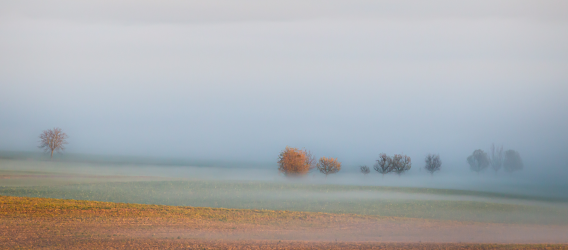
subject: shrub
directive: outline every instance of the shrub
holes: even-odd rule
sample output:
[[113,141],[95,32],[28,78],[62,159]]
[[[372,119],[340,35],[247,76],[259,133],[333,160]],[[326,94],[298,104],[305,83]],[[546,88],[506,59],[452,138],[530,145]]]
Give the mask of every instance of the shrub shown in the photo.
[[315,164],[315,160],[311,153],[303,148],[302,150],[295,148],[287,147],[280,153],[278,163],[279,167],[278,170],[282,173],[289,177],[298,176],[302,176],[308,173],[313,168]]
[[327,179],[327,175],[339,172],[341,168],[341,163],[335,158],[333,158],[321,157],[317,165],[318,170],[322,173],[326,175]]

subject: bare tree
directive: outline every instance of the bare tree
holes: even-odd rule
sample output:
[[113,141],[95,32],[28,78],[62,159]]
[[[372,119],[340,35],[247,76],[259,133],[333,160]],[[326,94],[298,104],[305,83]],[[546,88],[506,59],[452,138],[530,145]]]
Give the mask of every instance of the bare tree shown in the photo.
[[339,172],[341,168],[341,163],[335,158],[320,157],[319,162],[318,161],[317,166],[318,170],[322,173],[326,175],[326,179],[329,174],[333,174]]
[[368,166],[364,165],[362,166],[360,166],[360,171],[365,175],[369,174],[370,172],[370,170]]
[[510,173],[523,169],[523,163],[518,152],[514,150],[506,150],[503,164],[504,170]]
[[309,171],[313,170],[316,166],[316,161],[315,157],[312,152],[305,149],[302,150],[302,151],[305,155],[306,159],[306,163],[309,167]]
[[381,174],[383,174],[382,175],[384,179],[384,175],[387,174],[392,171],[392,158],[388,156],[384,153],[381,153],[378,160],[376,160],[377,162],[374,166],[374,170]]
[[502,165],[503,161],[503,147],[498,147],[496,148],[494,144],[492,144],[491,149],[491,166],[493,170],[494,170],[496,174],[500,169]]
[[296,148],[292,148],[287,146],[284,151],[280,152],[278,163],[279,167],[278,170],[282,173],[289,177],[300,176],[307,174],[310,170],[314,168],[315,163],[315,159],[312,154],[308,151],[304,149],[301,150]]
[[69,137],[59,128],[55,128],[53,129],[49,129],[42,132],[39,137],[40,139],[40,144],[39,148],[43,148],[45,152],[50,152],[51,154],[50,158],[52,159],[54,151],[57,152],[63,151],[65,149],[64,145],[69,143],[65,140]]
[[440,159],[439,155],[435,154],[428,154],[425,159],[425,162],[426,164],[424,168],[433,175],[433,173],[440,170],[442,163]]
[[399,175],[411,169],[411,158],[408,156],[399,154],[395,154],[393,158],[392,159],[392,171]]
[[487,168],[490,163],[490,160],[487,154],[483,150],[479,149],[474,151],[472,155],[467,158],[467,161],[470,166],[470,169],[478,173],[486,168]]

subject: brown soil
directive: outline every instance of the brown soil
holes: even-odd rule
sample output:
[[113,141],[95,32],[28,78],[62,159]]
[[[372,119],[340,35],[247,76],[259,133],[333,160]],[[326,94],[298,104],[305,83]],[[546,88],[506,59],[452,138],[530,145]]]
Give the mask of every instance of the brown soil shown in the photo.
[[[544,249],[568,249],[568,245],[548,245],[554,243],[568,244],[568,226],[525,225],[460,222],[335,214],[253,210],[197,208],[130,204],[0,196],[0,248],[14,248],[35,249],[39,248],[102,249],[128,248],[133,249],[337,249]],[[510,245],[513,243],[531,244],[527,245]]]

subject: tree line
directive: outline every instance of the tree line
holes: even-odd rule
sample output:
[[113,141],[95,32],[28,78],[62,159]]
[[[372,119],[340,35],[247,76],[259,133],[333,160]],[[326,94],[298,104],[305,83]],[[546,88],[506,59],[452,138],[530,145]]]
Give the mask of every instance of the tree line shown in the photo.
[[519,152],[511,149],[503,152],[503,146],[497,147],[492,143],[491,149],[491,153],[490,155],[480,149],[475,150],[467,159],[467,163],[469,164],[471,170],[478,173],[484,170],[490,166],[497,173],[502,167],[506,172],[511,173],[517,171],[522,170],[524,166],[521,158]]
[[[317,161],[311,152],[305,149],[299,149],[290,147],[286,147],[280,154],[278,160],[278,171],[288,177],[296,177],[308,174],[311,170],[316,169],[327,176],[341,171],[341,163],[335,158],[322,157]],[[493,144],[491,148],[491,154],[489,155],[480,149],[475,150],[466,160],[469,165],[471,170],[478,173],[490,166],[497,172],[503,167],[505,171],[510,173],[523,169],[523,164],[519,153],[514,150],[508,150],[503,153],[503,147],[497,147]],[[390,173],[394,173],[400,176],[411,169],[412,165],[412,161],[409,156],[402,154],[394,154],[392,157],[382,152],[372,167],[375,171],[383,176]],[[439,154],[428,154],[424,160],[424,169],[432,175],[441,170],[442,162]],[[360,172],[367,176],[372,170],[366,164],[359,168]]]
[[[287,146],[279,155],[278,160],[278,171],[288,177],[296,177],[308,174],[311,170],[316,169],[327,177],[330,174],[340,172],[342,164],[336,158],[326,157],[322,157],[317,161],[311,152],[305,149],[292,148]],[[384,175],[392,172],[400,175],[411,169],[412,162],[409,156],[400,154],[396,154],[392,157],[382,153],[374,166],[374,170]],[[361,166],[360,171],[365,174],[370,173],[370,169],[366,166]],[[438,169],[432,168],[432,171],[436,171],[440,168],[438,165]]]
[[[322,157],[317,161],[311,152],[305,149],[292,148],[287,146],[280,154],[278,160],[278,171],[289,177],[305,175],[315,168],[326,176],[337,173],[341,170],[342,164],[336,158],[326,157]],[[497,147],[493,143],[489,154],[480,149],[475,150],[466,160],[469,165],[471,170],[478,173],[484,170],[490,166],[497,173],[501,168],[510,173],[521,170],[524,168],[519,152],[511,149],[503,152],[503,146]],[[401,154],[396,154],[389,156],[382,152],[372,168],[384,177],[385,174],[394,173],[400,175],[411,169],[412,165],[412,161],[409,156]],[[53,153],[64,150],[66,145],[68,136],[59,128],[44,130],[40,135],[39,147],[50,153],[50,157],[53,158]],[[424,169],[432,175],[436,172],[441,170],[442,162],[438,154],[428,154],[424,160]],[[360,172],[366,175],[371,172],[370,168],[365,165],[360,167]]]

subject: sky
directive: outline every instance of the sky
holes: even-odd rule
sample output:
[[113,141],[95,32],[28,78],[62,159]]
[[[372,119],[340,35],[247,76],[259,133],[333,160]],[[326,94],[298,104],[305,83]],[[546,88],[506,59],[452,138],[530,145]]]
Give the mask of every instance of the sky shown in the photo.
[[69,136],[66,152],[71,153],[265,162],[275,163],[279,152],[287,146],[309,149],[317,156],[336,157],[349,166],[372,165],[379,153],[404,153],[412,157],[415,165],[420,167],[427,153],[439,153],[447,167],[466,168],[465,158],[478,148],[488,151],[492,143],[519,151],[527,169],[568,169],[568,1],[483,0],[469,1],[374,1],[360,0],[220,1],[104,1],[14,1],[0,1],[0,151],[38,151],[38,135],[46,129],[60,126]]

